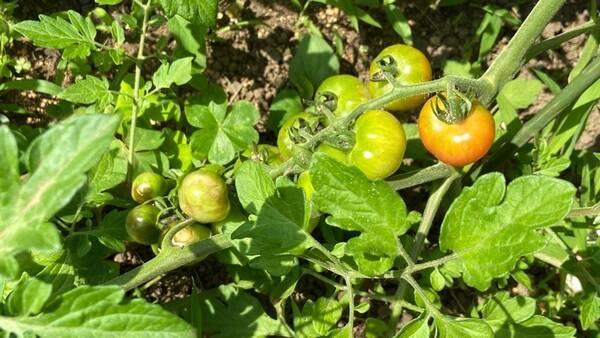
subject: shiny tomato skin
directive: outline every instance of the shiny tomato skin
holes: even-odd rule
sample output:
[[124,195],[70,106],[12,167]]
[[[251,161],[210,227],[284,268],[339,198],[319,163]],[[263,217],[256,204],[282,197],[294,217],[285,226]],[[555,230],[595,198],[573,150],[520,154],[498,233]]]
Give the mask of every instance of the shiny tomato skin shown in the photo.
[[183,212],[198,222],[203,223],[209,223],[221,221],[227,217],[230,211],[230,202],[228,196],[228,189],[225,182],[222,177],[211,171],[200,169],[189,174],[182,180],[178,191],[179,205]]
[[131,192],[132,199],[138,203],[143,203],[154,198],[165,195],[166,189],[166,183],[163,177],[155,173],[151,172],[143,172],[136,177],[132,183]]
[[325,143],[322,143],[317,147],[316,152],[321,152],[326,154],[333,158],[339,162],[344,164],[348,164],[348,152]]
[[334,75],[324,80],[318,88],[315,94],[315,101],[319,96],[319,95],[325,92],[333,93],[337,98],[337,107],[333,112],[336,117],[341,117],[346,115],[353,111],[356,107],[370,99],[370,94],[368,88],[355,76],[344,74],[340,74],[338,75]]
[[144,204],[135,207],[128,212],[126,219],[126,231],[132,240],[140,244],[149,245],[156,243],[159,237],[159,230],[156,224],[158,220],[159,209],[149,204]]
[[443,106],[438,101],[437,96],[433,96],[425,104],[421,110],[418,121],[418,129],[421,140],[427,150],[439,160],[450,165],[457,167],[461,167],[479,160],[490,150],[495,138],[495,123],[492,115],[489,110],[476,101],[473,101],[471,110],[465,119],[459,123],[449,124],[438,119],[433,110],[433,104],[438,104],[441,110]]
[[[413,85],[432,80],[432,71],[431,66],[427,58],[422,52],[415,48],[404,44],[398,44],[389,46],[380,52],[370,65],[369,73],[371,78],[380,70],[377,64],[378,60],[388,56],[392,57],[396,62],[398,73],[394,78],[402,85]],[[384,106],[386,110],[397,112],[407,111],[419,108],[426,99],[426,95],[418,95],[399,99]],[[386,81],[368,81],[368,88],[372,97],[376,98],[386,94],[394,87]]]
[[402,124],[390,113],[380,110],[372,110],[364,113],[358,118],[354,127],[355,135],[355,144],[349,155],[350,163],[361,170],[369,179],[384,179],[393,173],[400,167],[406,147],[406,137]]

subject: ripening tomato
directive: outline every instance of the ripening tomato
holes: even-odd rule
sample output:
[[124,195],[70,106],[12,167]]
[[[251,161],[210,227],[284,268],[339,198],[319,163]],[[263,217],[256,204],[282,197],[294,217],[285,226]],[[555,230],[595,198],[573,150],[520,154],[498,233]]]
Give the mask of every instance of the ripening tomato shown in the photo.
[[156,225],[159,213],[159,209],[149,204],[146,204],[137,206],[129,211],[126,218],[126,231],[132,240],[138,243],[148,245],[156,243],[159,236],[159,230]]
[[133,200],[138,203],[143,203],[154,198],[165,195],[166,189],[166,183],[163,177],[155,173],[151,172],[145,172],[138,175],[134,180],[131,187],[131,195]]
[[[181,229],[173,236],[171,241],[173,246],[179,247],[183,247],[198,242],[211,236],[211,230],[207,227],[203,225],[197,223],[193,223]],[[162,243],[164,237],[169,231],[172,227],[176,225],[179,221],[175,221],[167,225],[162,229],[160,239],[160,243]]]
[[317,147],[316,152],[321,152],[326,154],[340,162],[344,164],[348,164],[348,153],[345,151],[341,149],[337,148],[325,143],[322,143]]
[[[393,87],[388,81],[373,81],[373,76],[377,73],[381,71],[378,62],[387,58],[393,59],[395,63],[397,72],[395,76],[396,81],[401,85],[413,85],[432,80],[432,71],[431,66],[426,56],[419,50],[410,46],[402,44],[397,44],[388,47],[381,51],[371,64],[369,71],[371,79],[368,84],[368,88],[371,94],[374,98],[379,97],[389,92]],[[384,109],[392,111],[406,111],[419,108],[426,99],[426,95],[418,95],[407,97],[396,100],[386,105]]]
[[419,115],[418,126],[420,138],[426,149],[442,162],[455,166],[464,166],[480,159],[488,152],[492,145],[495,137],[495,123],[492,115],[489,110],[476,101],[472,101],[471,110],[462,121],[455,123],[447,123],[439,119],[434,112],[433,104],[437,104],[438,108],[442,110],[445,108],[437,96],[433,96],[424,105]]
[[327,92],[335,95],[336,99],[336,107],[333,112],[336,117],[341,117],[346,115],[353,111],[359,105],[369,100],[370,96],[369,91],[367,88],[357,77],[345,74],[334,75],[324,80],[318,88],[315,94],[315,100],[318,100],[319,96]]
[[208,223],[220,221],[226,218],[230,210],[230,204],[228,196],[228,190],[225,182],[220,176],[213,172],[200,169],[189,174],[182,180],[178,192],[180,208],[184,213],[200,223]]
[[355,135],[355,144],[349,155],[350,163],[358,168],[370,179],[382,179],[387,177],[396,171],[401,164],[406,147],[406,138],[402,124],[397,120],[395,116],[385,111],[377,110],[372,110],[364,113],[358,118],[354,127]]
[[286,160],[292,157],[294,148],[294,143],[290,137],[289,132],[290,128],[294,127],[298,127],[304,124],[313,125],[318,124],[319,118],[320,117],[304,112],[295,115],[289,118],[282,126],[279,132],[277,140],[277,145],[279,149],[281,159]]

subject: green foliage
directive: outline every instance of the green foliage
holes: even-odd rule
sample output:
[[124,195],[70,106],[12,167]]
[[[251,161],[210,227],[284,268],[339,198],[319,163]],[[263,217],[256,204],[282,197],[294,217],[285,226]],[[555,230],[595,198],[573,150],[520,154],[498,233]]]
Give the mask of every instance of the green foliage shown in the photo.
[[[265,20],[250,18],[253,6],[241,1],[192,0],[95,0],[97,6],[84,15],[71,10],[20,22],[12,17],[15,2],[0,3],[0,79],[0,95],[11,95],[0,107],[0,330],[4,335],[22,337],[354,337],[549,337],[597,336],[599,331],[600,301],[598,297],[600,154],[576,146],[600,97],[596,4],[591,2],[592,21],[548,41],[539,41],[538,35],[560,6],[558,0],[545,0],[535,5],[534,16],[522,21],[518,14],[531,6],[522,0],[502,6],[457,0],[405,4],[390,0],[294,0],[286,10],[299,10],[290,45],[280,49],[289,51],[289,82],[273,84],[279,90],[268,106],[238,99],[238,93],[230,93],[207,58],[215,42],[227,47],[226,31],[252,28]],[[487,106],[496,120],[496,140],[487,157],[459,169],[435,162],[421,142],[418,123],[404,123],[407,144],[406,159],[396,174],[385,180],[372,180],[347,163],[345,151],[355,143],[354,122],[366,110],[380,109],[400,96],[433,94],[442,90],[456,91]],[[441,59],[443,77],[413,86],[390,83],[394,91],[364,103],[342,120],[331,116],[337,97],[310,102],[323,80],[349,67],[348,48],[361,61],[373,44],[344,46],[343,29],[314,21],[319,6],[338,7],[363,43],[374,32],[388,30],[405,44],[422,46],[423,41],[408,13],[425,8],[460,13],[450,21],[452,29],[468,20],[458,5],[481,14],[471,38],[462,41],[455,59]],[[202,226],[211,236],[183,247],[173,247],[170,238],[192,223],[182,212],[178,194],[187,174],[200,168],[222,177],[231,206],[224,219]],[[130,210],[139,207],[131,197],[133,179],[142,171],[160,175],[165,187],[142,204],[157,214],[147,227],[161,238],[145,248],[132,242],[124,226]],[[565,70],[530,69],[536,78],[514,77],[527,59],[580,34],[589,34],[574,68]],[[11,55],[21,42],[62,52],[54,78],[36,79],[28,59]],[[288,160],[271,144],[284,121],[301,112],[310,113],[311,123],[299,122],[288,131],[294,151]],[[17,92],[30,91],[52,97],[50,104],[30,109],[11,102]],[[488,62],[498,40],[520,26],[517,36],[492,63]],[[175,269],[183,286],[173,301],[163,302]],[[391,65],[380,65],[383,82],[404,70]],[[554,100],[538,110],[543,91],[552,92]],[[142,299],[159,294],[157,305]],[[200,191],[210,201],[213,189]]]
[[[511,270],[519,257],[533,253],[543,248],[546,242],[537,230],[554,225],[564,218],[572,206],[575,188],[568,182],[542,176],[524,176],[514,180],[506,188],[504,177],[499,173],[490,173],[479,178],[472,187],[466,188],[452,204],[443,221],[440,237],[440,249],[451,250],[458,254],[462,266],[463,276],[466,283],[482,291],[486,290],[491,284],[492,279],[503,275]],[[487,258],[483,262],[480,258],[482,255]],[[478,228],[477,232],[471,231]]]

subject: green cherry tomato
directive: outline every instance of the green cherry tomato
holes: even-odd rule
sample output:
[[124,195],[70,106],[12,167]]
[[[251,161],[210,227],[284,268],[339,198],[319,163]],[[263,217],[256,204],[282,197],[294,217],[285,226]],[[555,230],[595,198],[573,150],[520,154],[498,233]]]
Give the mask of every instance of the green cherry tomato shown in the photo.
[[200,223],[207,223],[216,222],[225,219],[229,213],[230,209],[230,204],[228,196],[228,189],[222,177],[213,172],[200,169],[189,174],[182,180],[178,192],[180,208],[184,213]]
[[[211,230],[207,227],[198,223],[194,223],[181,229],[173,236],[172,241],[173,246],[182,247],[198,242],[211,236]],[[179,222],[172,222],[163,228],[160,238],[161,243],[164,237],[172,227]]]
[[365,175],[371,179],[382,179],[387,177],[396,171],[401,164],[406,147],[406,138],[402,124],[397,120],[395,116],[385,111],[377,110],[372,110],[364,113],[358,118],[354,127],[356,140],[355,145],[351,151],[349,156],[351,164],[360,169]]
[[306,123],[310,125],[315,124],[319,121],[318,117],[305,112],[301,112],[289,118],[282,126],[279,132],[277,140],[277,146],[278,146],[281,159],[285,161],[286,160],[292,157],[294,148],[294,143],[290,137],[289,132],[290,128],[295,127],[301,126],[301,124]]
[[145,172],[140,174],[135,178],[131,187],[131,195],[133,200],[138,203],[143,203],[154,198],[165,195],[166,189],[166,183],[163,177],[155,173],[151,172]]
[[138,243],[148,245],[156,243],[159,237],[159,230],[156,225],[159,213],[159,209],[151,205],[146,204],[144,205],[140,205],[130,210],[126,218],[126,231],[132,240]]
[[340,149],[324,143],[322,143],[317,147],[316,152],[321,152],[326,154],[340,162],[344,164],[348,164],[348,153]]
[[[388,81],[373,81],[373,76],[377,73],[381,71],[378,62],[383,59],[392,58],[395,62],[397,73],[395,76],[396,81],[401,85],[413,85],[432,80],[432,71],[431,66],[426,56],[419,50],[407,45],[401,44],[397,44],[388,47],[381,51],[371,64],[369,71],[371,79],[368,84],[368,88],[371,94],[374,98],[379,97],[389,92],[393,87]],[[390,103],[385,106],[385,110],[396,111],[406,111],[418,108],[422,105],[426,98],[426,95],[418,95],[399,99]]]
[[340,117],[347,115],[359,105],[369,100],[370,96],[369,91],[365,85],[356,77],[349,75],[343,74],[341,75],[334,75],[324,80],[318,88],[315,94],[315,100],[318,100],[319,96],[327,92],[335,95],[336,99],[336,108],[333,112],[335,116]]

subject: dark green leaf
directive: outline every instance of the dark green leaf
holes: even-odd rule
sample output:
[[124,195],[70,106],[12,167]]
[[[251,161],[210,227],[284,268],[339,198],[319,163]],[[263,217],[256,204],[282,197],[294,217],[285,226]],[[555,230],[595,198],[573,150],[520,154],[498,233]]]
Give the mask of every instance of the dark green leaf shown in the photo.
[[334,51],[328,43],[320,37],[312,34],[305,35],[296,49],[294,57],[290,62],[289,76],[292,83],[296,86],[302,97],[312,97],[314,89],[326,78],[339,72],[340,65]]
[[159,2],[165,11],[168,17],[172,17],[178,15],[193,23],[203,26],[214,27],[216,23],[218,7],[218,0],[159,0]]

